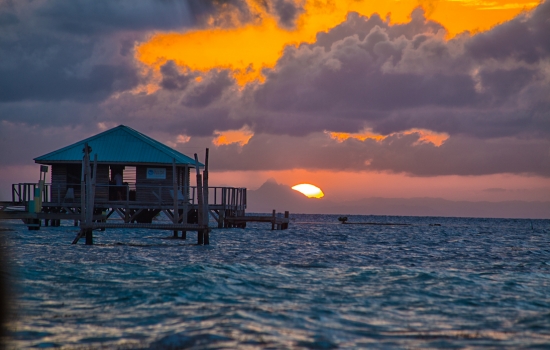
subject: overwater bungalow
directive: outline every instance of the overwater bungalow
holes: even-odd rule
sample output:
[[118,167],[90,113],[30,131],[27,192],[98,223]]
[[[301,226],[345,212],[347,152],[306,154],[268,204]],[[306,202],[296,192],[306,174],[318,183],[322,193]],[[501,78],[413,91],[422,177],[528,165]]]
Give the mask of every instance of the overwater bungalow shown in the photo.
[[[38,157],[33,160],[40,165],[40,180],[36,183],[20,183],[12,185],[12,199],[8,202],[0,202],[0,219],[22,219],[31,230],[38,230],[42,224],[59,227],[61,220],[74,220],[75,227],[80,221],[81,233],[86,233],[87,243],[91,241],[91,231],[96,229],[117,228],[145,228],[173,230],[175,238],[182,231],[182,238],[186,238],[186,231],[198,231],[201,244],[201,232],[208,234],[210,218],[216,222],[218,228],[231,227],[245,227],[248,221],[271,222],[273,228],[284,229],[288,227],[288,211],[283,218],[274,213],[267,217],[246,217],[247,195],[246,188],[230,187],[208,187],[208,149],[204,164],[199,162],[196,154],[192,158],[127,126],[120,125],[91,137]],[[153,219],[162,213],[170,220],[162,222]],[[193,175],[196,179],[196,186],[190,186]],[[12,210],[17,207],[21,210]]]
[[[40,166],[40,180],[36,183],[20,183],[12,185],[12,201],[1,204],[0,219],[18,218],[25,219],[30,229],[38,229],[43,221],[45,225],[59,226],[61,220],[82,220],[83,197],[84,191],[82,187],[85,182],[83,157],[87,146],[91,173],[93,180],[93,219],[95,228],[118,227],[116,223],[107,224],[108,218],[119,217],[128,228],[132,224],[151,224],[154,217],[163,212],[174,221],[171,225],[150,225],[151,228],[179,229],[183,231],[192,227],[185,224],[198,224],[199,203],[203,200],[207,203],[205,223],[212,216],[221,228],[232,226],[228,218],[245,215],[246,205],[246,188],[226,187],[206,187],[204,198],[196,186],[191,186],[192,169],[198,174],[197,167],[203,168],[204,164],[127,126],[121,125],[96,135],[33,159]],[[4,210],[17,205],[26,207],[24,212]],[[45,181],[49,172],[50,182]]]
[[[66,204],[72,201],[80,202],[83,149],[86,143],[91,148],[90,159],[97,155],[97,170],[96,179],[95,202],[98,206],[115,204],[122,201],[143,204],[170,204],[173,200],[173,183],[176,182],[179,193],[180,199],[189,198],[190,194],[190,170],[195,168],[195,160],[127,126],[121,125],[86,139],[34,159],[36,163],[51,166],[50,202],[60,204]],[[175,181],[172,175],[175,166]],[[199,162],[200,167],[205,166]]]

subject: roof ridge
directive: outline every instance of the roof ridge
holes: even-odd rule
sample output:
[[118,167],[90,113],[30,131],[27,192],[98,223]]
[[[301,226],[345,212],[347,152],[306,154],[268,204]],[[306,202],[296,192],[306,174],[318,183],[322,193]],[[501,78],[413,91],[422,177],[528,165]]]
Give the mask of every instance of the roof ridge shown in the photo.
[[109,134],[113,132],[117,129],[122,127],[125,128],[127,127],[121,124],[113,128],[104,131],[98,134],[89,137],[85,139],[71,144],[61,148],[61,149],[56,150],[35,158],[32,160],[35,160],[39,158],[42,158],[52,156],[65,151],[80,144],[84,144],[87,142],[91,141],[107,134]]
[[[171,163],[173,159],[180,164],[184,164],[195,165],[194,159],[130,127],[121,124],[105,131],[69,145],[57,150],[35,158],[33,159],[37,162],[52,160],[52,158],[63,158],[64,155],[71,154],[70,159],[75,162],[78,158],[78,147],[82,146],[86,143],[94,143],[99,142],[100,146],[97,151],[101,151],[104,144],[110,140],[129,138],[135,140],[139,143],[155,152],[160,163],[164,164]],[[126,145],[123,143],[118,146],[120,151],[131,152],[132,148],[124,149]],[[204,165],[199,162],[199,167]],[[114,133],[118,134],[110,135]]]
[[174,158],[181,156],[185,156],[184,157],[194,161],[194,160],[182,153],[142,133],[128,126],[120,125],[124,127],[123,130],[131,135],[136,138],[141,139],[146,142],[153,147],[171,157]]

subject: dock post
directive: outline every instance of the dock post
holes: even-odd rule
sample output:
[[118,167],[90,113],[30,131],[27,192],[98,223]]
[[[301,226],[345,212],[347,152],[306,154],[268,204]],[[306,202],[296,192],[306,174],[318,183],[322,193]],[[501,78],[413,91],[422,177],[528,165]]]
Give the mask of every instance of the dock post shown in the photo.
[[225,188],[222,188],[222,208],[220,211],[220,220],[222,216],[222,211],[224,220],[221,220],[222,224],[222,228],[227,228],[228,226],[226,222],[225,221],[226,214],[227,198],[227,188],[223,187]]
[[[172,163],[172,167],[173,197],[173,215],[172,220],[174,224],[178,224],[179,220],[178,200],[179,190],[177,184],[177,175],[175,158],[173,158]],[[178,230],[174,230],[173,233],[173,238],[178,238]]]
[[272,230],[275,230],[276,216],[276,210],[274,209],[272,213]]
[[[86,215],[85,211],[86,205],[86,185],[85,181],[86,177],[85,178],[86,170],[86,156],[87,158],[86,152],[84,158],[82,162],[81,177],[81,184],[80,188],[81,192],[80,215],[80,225],[82,226],[86,219]],[[85,145],[85,150],[87,150],[87,142]],[[73,242],[74,245],[77,242]]]
[[93,245],[93,237],[92,222],[94,210],[95,190],[96,185],[95,181],[97,176],[97,153],[94,158],[93,179],[90,172],[90,165],[89,154],[91,151],[91,147],[86,143],[83,150],[84,154],[82,165],[81,186],[80,231],[71,244],[76,244],[81,237],[85,237],[85,245]]
[[287,219],[283,224],[282,228],[283,230],[288,229],[289,213],[289,211],[285,211],[284,215],[285,219]]
[[205,161],[205,168],[203,172],[203,197],[204,195],[203,204],[203,211],[204,228],[205,228],[203,235],[203,245],[209,245],[209,218],[210,214],[209,205],[209,191],[208,187],[209,183],[209,177],[208,173],[209,171],[208,167],[209,161],[209,150],[210,149],[206,148]]
[[94,155],[93,174],[93,178],[90,171],[89,154],[87,152],[86,187],[87,195],[86,212],[85,235],[85,245],[93,245],[93,232],[92,228],[94,209],[95,193],[96,185],[95,181],[97,176],[97,154]]
[[[198,157],[196,153],[194,155],[195,159],[196,177],[197,187],[198,223],[199,227],[202,227],[204,222],[203,215],[204,215],[203,210],[204,209],[203,204],[202,181],[202,177],[200,173]],[[202,228],[199,228],[197,232],[197,245],[204,245],[204,233]]]
[[93,231],[91,229],[87,229],[85,233],[85,244],[88,245],[93,245]]
[[223,209],[219,211],[218,228],[224,228],[225,214],[225,209],[224,211]]

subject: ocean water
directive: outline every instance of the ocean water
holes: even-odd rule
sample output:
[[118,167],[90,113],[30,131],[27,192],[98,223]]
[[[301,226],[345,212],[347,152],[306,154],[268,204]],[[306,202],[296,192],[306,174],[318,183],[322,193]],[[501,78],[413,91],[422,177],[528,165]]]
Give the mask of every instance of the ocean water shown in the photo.
[[465,348],[550,348],[550,221],[419,217],[350,216],[349,221],[407,223],[411,226],[343,225],[332,215],[293,215],[289,230],[272,232],[269,224],[250,224],[247,229],[213,230],[210,246],[196,246],[196,233],[188,233],[188,240],[168,239],[172,232],[152,230],[110,230],[95,233],[95,246],[70,245],[78,229],[72,226],[44,227],[39,231],[30,231],[16,222],[2,223],[10,230],[0,232],[10,250],[10,277],[16,313],[9,325],[8,348],[131,349],[230,348],[248,349]]

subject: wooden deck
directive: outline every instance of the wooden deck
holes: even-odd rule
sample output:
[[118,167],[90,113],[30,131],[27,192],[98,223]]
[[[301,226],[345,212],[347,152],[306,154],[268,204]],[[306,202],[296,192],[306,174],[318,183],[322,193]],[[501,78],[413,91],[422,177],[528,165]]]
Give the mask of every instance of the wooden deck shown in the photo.
[[[171,230],[192,231],[197,230],[197,226],[189,225],[196,221],[191,218],[198,210],[197,188],[193,186],[188,188],[189,201],[178,201],[178,224],[155,222],[156,215],[164,214],[168,219],[174,219],[174,203],[163,200],[149,201],[142,201],[129,200],[94,201],[93,225],[94,229],[117,228],[150,228]],[[52,186],[46,183],[44,198],[59,198],[60,200],[43,202],[41,211],[37,213],[29,212],[28,208],[32,201],[31,193],[37,188],[37,184],[31,183],[12,184],[13,201],[0,202],[0,220],[23,220],[29,227],[52,226],[60,226],[60,220],[68,220],[77,223],[82,219],[80,199],[62,200],[60,196],[51,196]],[[208,207],[209,217],[214,220],[218,228],[246,227],[247,222],[263,222],[272,224],[272,229],[287,229],[289,223],[288,212],[283,215],[274,213],[266,216],[246,215],[246,189],[229,187],[208,187],[209,201]],[[185,221],[184,211],[189,215]],[[169,191],[167,187],[159,190]],[[113,222],[114,219],[124,222]],[[159,191],[158,185],[155,190]]]
[[[81,220],[81,205],[80,198],[72,198],[68,200],[50,201],[43,201],[40,213],[29,212],[29,205],[33,204],[31,194],[37,186],[33,183],[12,184],[12,201],[0,202],[0,219],[30,219],[53,220]],[[130,200],[129,194],[126,200],[99,200],[94,202],[94,220],[103,218],[106,220],[112,217],[118,217],[126,223],[150,223],[154,216],[164,212],[169,218],[174,218],[174,201],[159,200],[153,201],[142,201]],[[229,187],[208,187],[209,200],[208,207],[210,216],[215,219],[219,227],[228,227],[221,221],[238,215],[243,216],[246,210],[246,189]],[[199,206],[196,186],[192,186],[181,191],[189,194],[188,199],[178,200],[178,214],[183,222],[183,212],[188,213],[198,211]],[[47,191],[43,198],[52,198],[51,193]],[[144,190],[159,191],[159,186]],[[160,191],[170,192],[168,188],[160,188]],[[51,185],[46,184],[46,190],[51,190]],[[152,217],[146,214],[155,213]]]

